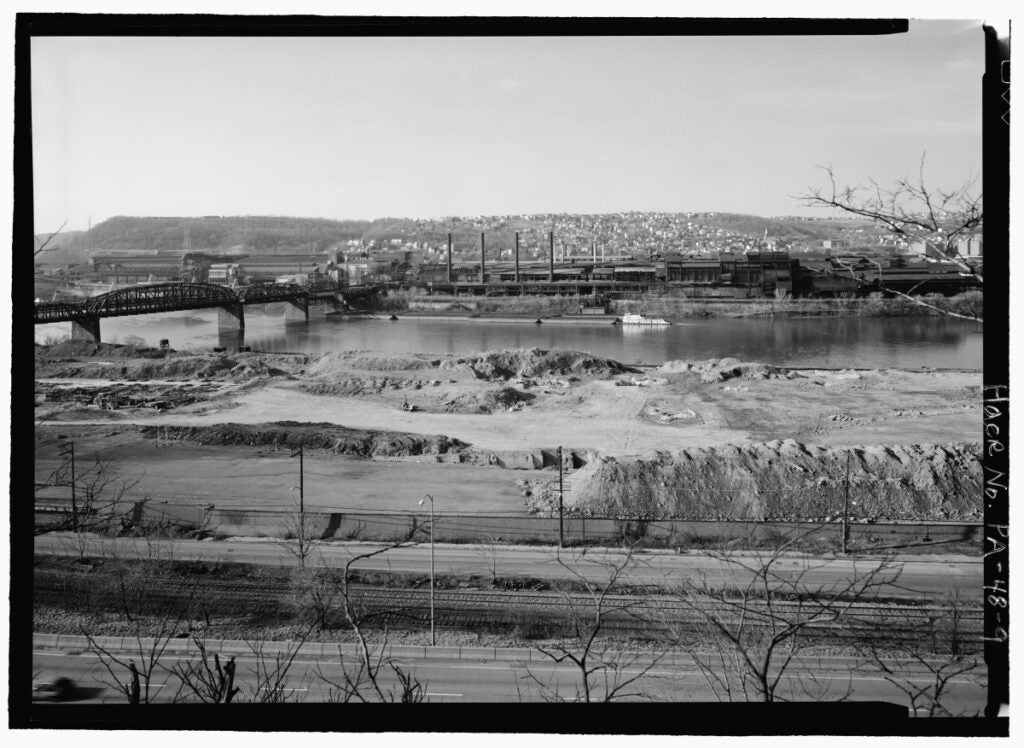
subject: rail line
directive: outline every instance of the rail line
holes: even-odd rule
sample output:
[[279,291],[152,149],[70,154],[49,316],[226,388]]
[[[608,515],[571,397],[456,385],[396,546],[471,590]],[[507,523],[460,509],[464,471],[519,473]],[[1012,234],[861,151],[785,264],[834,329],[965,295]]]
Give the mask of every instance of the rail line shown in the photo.
[[[470,589],[435,589],[435,622],[440,628],[517,630],[536,636],[565,635],[575,621],[592,619],[596,610],[592,596],[581,592],[501,591]],[[803,635],[821,642],[847,643],[851,641],[882,640],[891,645],[920,643],[923,639],[936,647],[944,646],[944,619],[953,613],[948,606],[871,602],[854,602],[838,605],[843,615],[835,621],[819,601],[772,600],[771,611],[779,619],[810,620]],[[177,609],[187,600],[196,613],[227,615],[245,614],[290,619],[309,607],[302,586],[278,580],[244,581],[195,578],[176,580],[146,578],[135,582],[145,587],[129,592],[127,603],[140,613],[158,614]],[[707,623],[699,609],[713,610],[720,621],[737,624],[741,616],[749,626],[765,626],[772,622],[768,604],[765,600],[729,601],[695,597],[693,605],[670,595],[613,595],[605,598],[604,629],[609,634],[642,638],[660,638],[667,634],[697,634]],[[429,626],[429,589],[354,585],[351,599],[362,614],[393,627],[418,628]],[[105,584],[87,573],[35,570],[35,601],[65,606],[116,607],[123,605],[125,592],[108,579]],[[958,625],[961,646],[981,648],[982,612],[980,607],[960,608]],[[343,625],[340,593],[331,598],[328,588],[325,607],[330,625]]]

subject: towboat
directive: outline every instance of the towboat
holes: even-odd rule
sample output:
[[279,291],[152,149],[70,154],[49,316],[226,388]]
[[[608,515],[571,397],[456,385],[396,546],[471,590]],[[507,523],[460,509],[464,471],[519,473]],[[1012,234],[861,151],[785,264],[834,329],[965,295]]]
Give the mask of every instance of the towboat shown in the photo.
[[641,314],[627,313],[622,316],[621,321],[623,325],[669,325],[669,322],[661,318],[654,318]]

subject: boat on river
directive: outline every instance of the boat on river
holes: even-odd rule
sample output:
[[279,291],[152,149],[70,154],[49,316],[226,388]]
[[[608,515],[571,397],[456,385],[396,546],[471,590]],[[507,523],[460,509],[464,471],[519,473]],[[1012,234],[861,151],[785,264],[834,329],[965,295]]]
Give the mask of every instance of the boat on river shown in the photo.
[[656,318],[641,314],[627,313],[622,316],[621,321],[623,325],[669,325],[669,322],[661,318]]

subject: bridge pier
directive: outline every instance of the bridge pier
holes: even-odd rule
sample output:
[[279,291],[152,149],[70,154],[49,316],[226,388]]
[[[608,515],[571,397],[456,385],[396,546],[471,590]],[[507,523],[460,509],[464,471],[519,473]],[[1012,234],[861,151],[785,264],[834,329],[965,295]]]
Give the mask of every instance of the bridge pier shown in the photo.
[[241,303],[229,306],[223,306],[219,307],[218,320],[218,328],[219,332],[228,332],[239,331],[244,332],[245,327],[244,312],[244,306]]
[[218,329],[218,339],[217,346],[229,350],[236,350],[245,346],[245,334],[244,329],[222,329]]
[[100,319],[97,315],[90,317],[83,317],[72,321],[72,327],[71,336],[72,340],[85,340],[96,343],[101,342],[100,329]]
[[305,297],[284,303],[284,314],[286,323],[293,322],[309,322],[309,310],[308,299]]

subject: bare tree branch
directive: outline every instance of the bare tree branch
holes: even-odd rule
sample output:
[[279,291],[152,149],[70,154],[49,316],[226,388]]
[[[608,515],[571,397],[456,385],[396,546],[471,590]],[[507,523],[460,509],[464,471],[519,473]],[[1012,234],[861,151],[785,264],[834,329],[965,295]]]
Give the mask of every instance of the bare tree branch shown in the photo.
[[834,209],[875,221],[887,227],[894,233],[911,241],[935,241],[943,244],[942,255],[983,281],[981,273],[958,252],[957,243],[961,236],[982,226],[984,217],[982,193],[973,193],[977,177],[970,177],[952,190],[937,190],[928,186],[925,177],[926,154],[922,154],[916,183],[906,178],[897,179],[892,190],[884,189],[873,179],[870,190],[859,185],[838,187],[832,164],[818,167],[827,173],[830,189],[813,188],[796,197],[804,206]]
[[49,237],[41,244],[39,248],[34,251],[34,256],[39,256],[37,255],[44,251],[51,251],[57,247],[47,250],[47,246],[63,229],[67,225],[67,220],[65,220],[58,229],[58,230],[49,235]]

